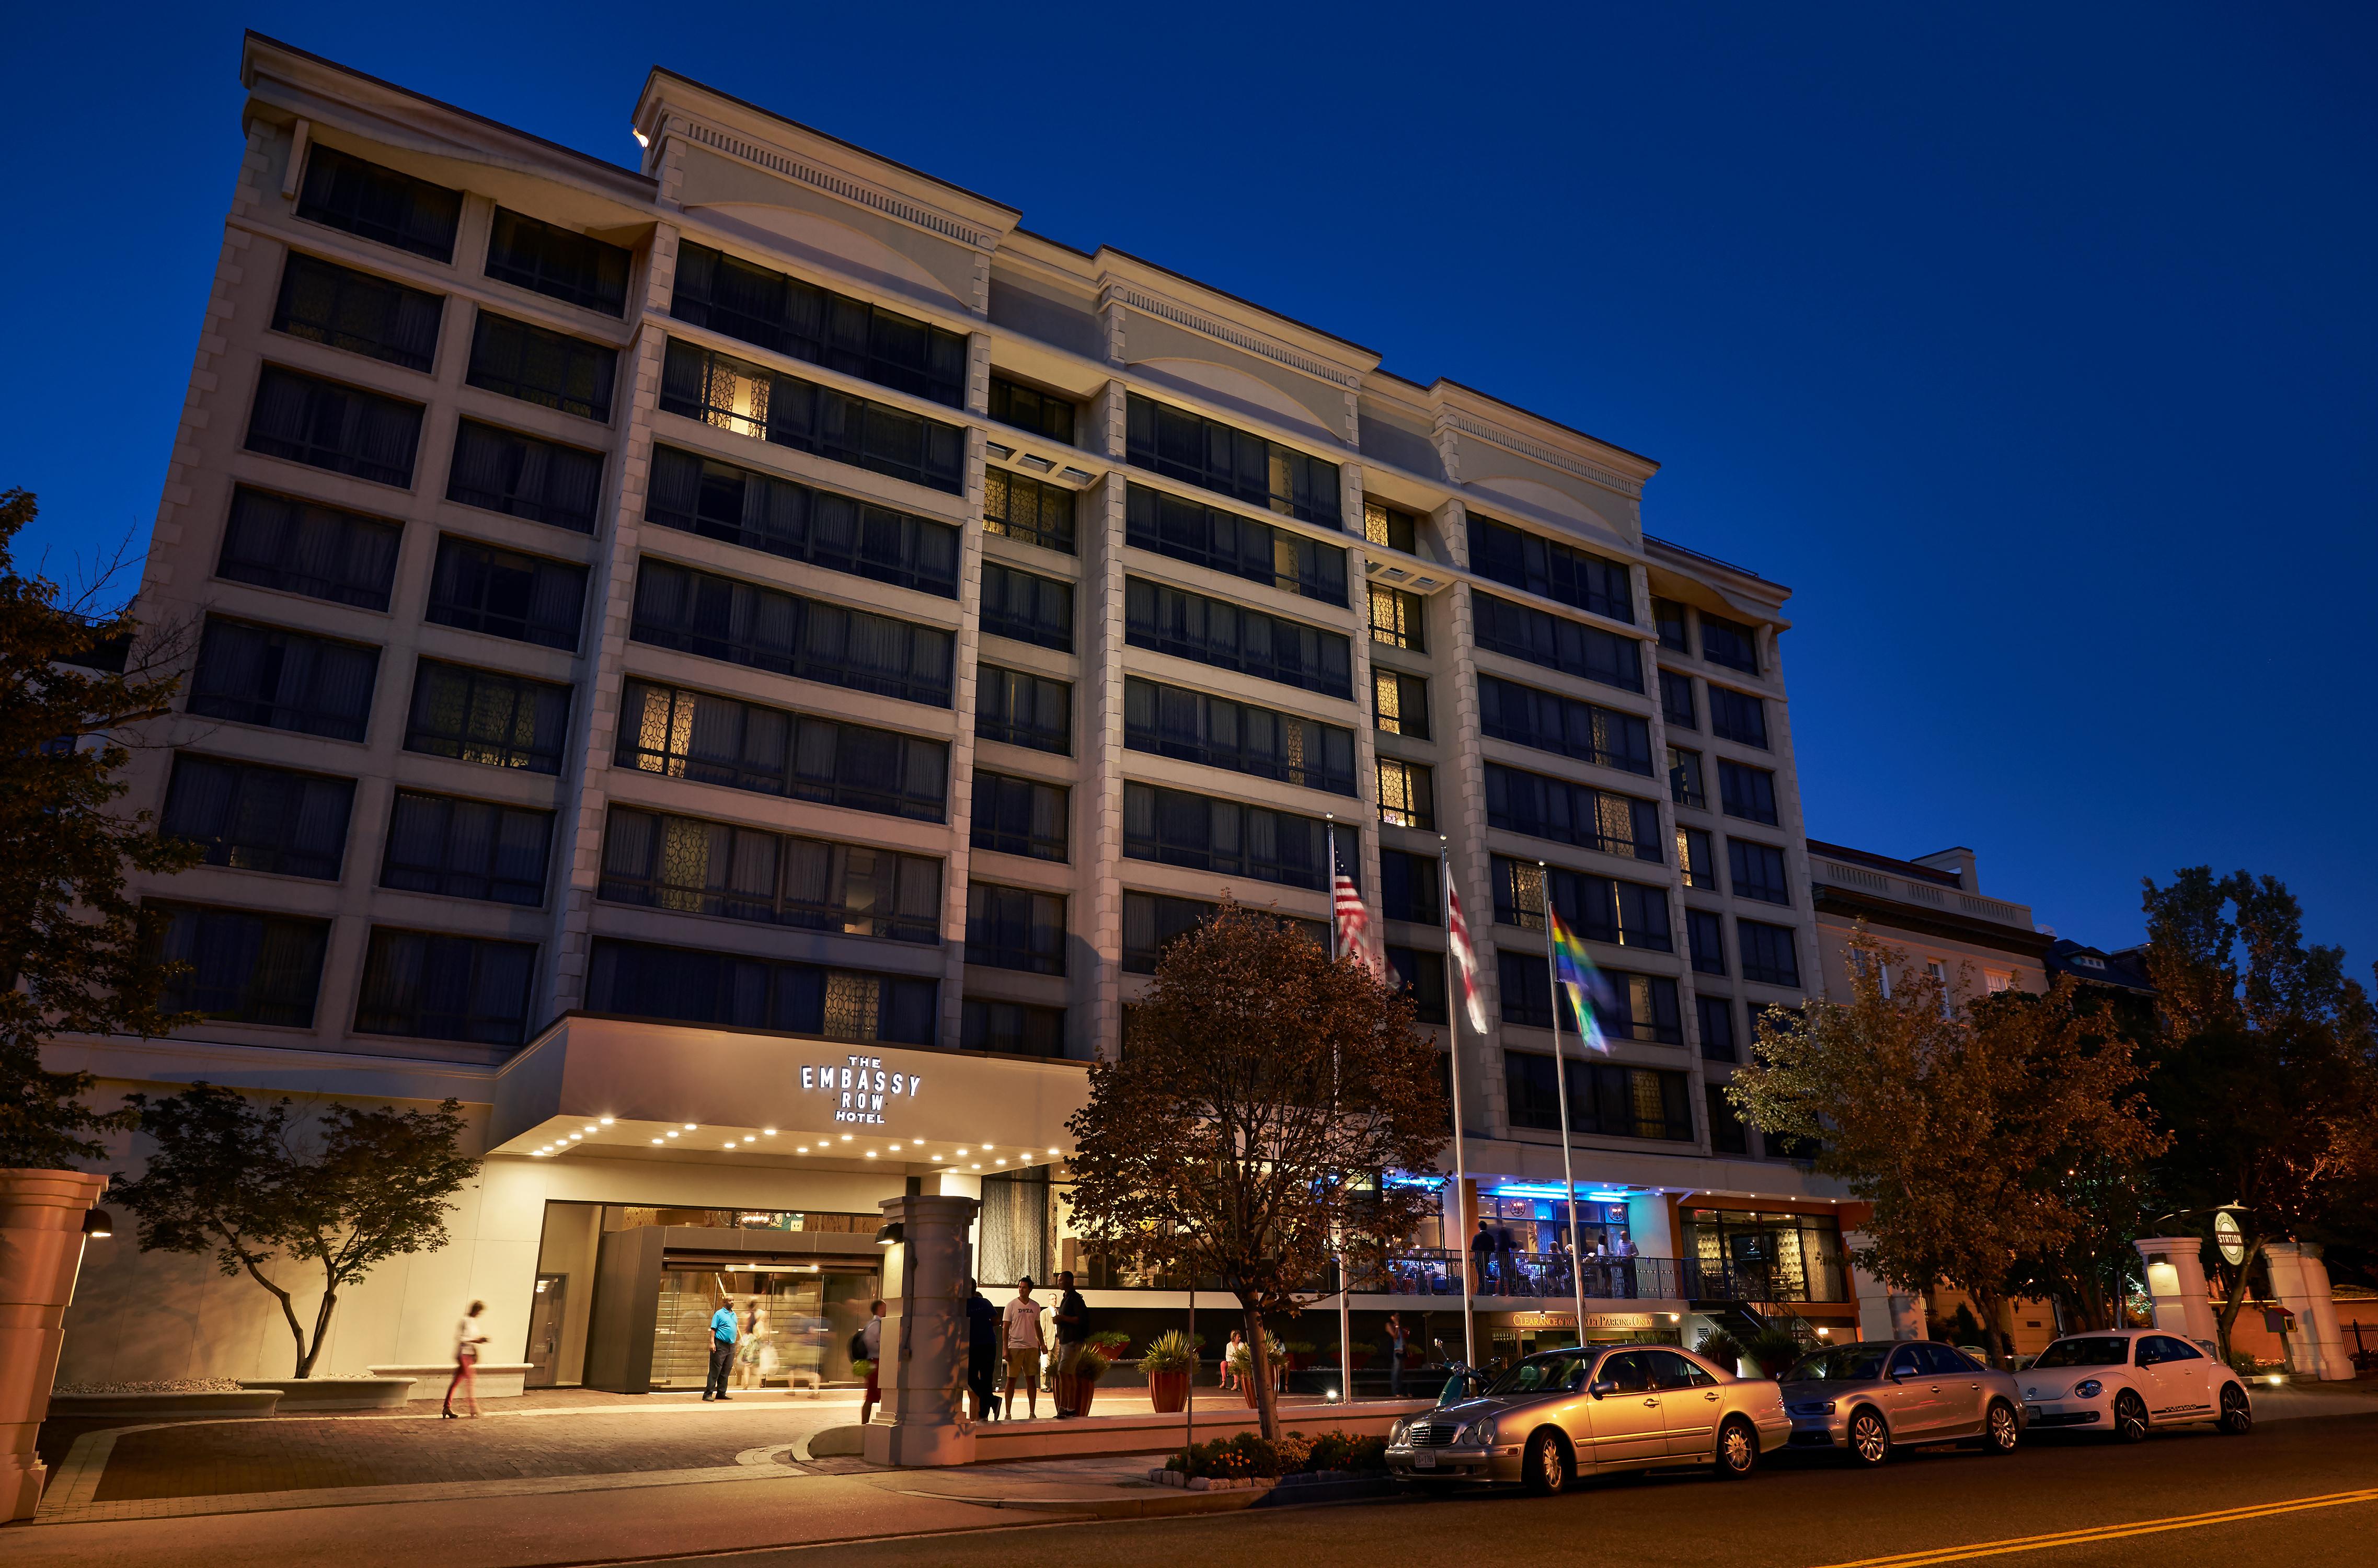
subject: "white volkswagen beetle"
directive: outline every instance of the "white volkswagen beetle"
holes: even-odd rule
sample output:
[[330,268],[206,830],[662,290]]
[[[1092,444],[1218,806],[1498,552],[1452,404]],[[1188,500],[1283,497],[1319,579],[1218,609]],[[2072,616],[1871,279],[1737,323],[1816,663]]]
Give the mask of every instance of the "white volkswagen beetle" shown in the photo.
[[2252,1430],[2252,1414],[2246,1385],[2234,1371],[2181,1335],[2152,1330],[2123,1330],[2070,1335],[2057,1340],[2016,1378],[2024,1397],[2027,1430],[2108,1430],[2120,1442],[2141,1442],[2154,1427],[2211,1421],[2226,1433],[2243,1434]]

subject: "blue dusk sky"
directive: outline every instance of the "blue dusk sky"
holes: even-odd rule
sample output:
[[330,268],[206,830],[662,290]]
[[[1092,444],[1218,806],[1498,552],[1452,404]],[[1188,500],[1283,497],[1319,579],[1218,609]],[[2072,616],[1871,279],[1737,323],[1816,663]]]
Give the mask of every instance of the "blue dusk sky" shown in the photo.
[[2366,981],[2378,949],[2378,705],[2372,698],[2378,411],[2378,11],[2307,4],[1940,6],[1126,7],[822,6],[153,5],[11,6],[0,29],[13,91],[18,229],[0,261],[11,373],[0,388],[0,484],[37,490],[44,511],[25,548],[60,570],[150,526],[238,160],[242,28],[631,166],[629,113],[655,63],[1021,209],[1027,227],[1086,249],[1107,243],[1382,352],[1387,368],[1422,382],[1447,376],[1662,461],[1643,501],[1646,529],[1792,586],[1784,658],[1808,832],[1893,856],[1972,845],[1988,892],[2025,903],[2060,933],[2110,948],[2140,940],[2139,880],[2200,861],[2281,877]]

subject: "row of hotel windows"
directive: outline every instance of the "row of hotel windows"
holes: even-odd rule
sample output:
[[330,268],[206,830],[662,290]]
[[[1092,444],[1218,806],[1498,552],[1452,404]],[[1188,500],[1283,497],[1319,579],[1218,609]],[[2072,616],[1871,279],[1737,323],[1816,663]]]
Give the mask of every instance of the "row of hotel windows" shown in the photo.
[[[691,243],[680,245],[670,315],[687,323],[955,408],[963,406],[967,337]],[[951,492],[962,490],[963,430],[670,341],[661,401],[667,411]],[[1338,466],[1245,431],[1133,393],[1126,400],[1126,461],[1135,466],[1304,521],[1341,528]],[[275,328],[426,371],[433,356],[441,303],[434,295],[295,254],[285,271]],[[1134,543],[1335,604],[1345,603],[1344,553],[1244,519],[1134,485],[1129,509]],[[450,261],[461,193],[318,147],[299,199],[299,216]],[[616,351],[481,311],[471,383],[607,422]],[[1467,521],[1471,567],[1483,577],[1629,625],[1636,621],[1628,566],[1471,514]],[[623,314],[631,253],[498,207],[487,259],[487,274],[615,316]],[[1640,662],[1622,640],[1482,595],[1481,642],[1506,652],[1639,692]],[[1703,659],[1756,675],[1759,670],[1755,628],[1659,599],[1653,615],[1662,646],[1690,654],[1696,621]],[[1072,548],[1071,496],[1019,476],[1000,475],[994,509],[1025,514],[1015,536]],[[1003,378],[993,378],[992,417],[1071,443],[1076,413],[1070,401]],[[1421,647],[1417,596],[1380,588],[1372,592],[1374,634],[1399,646]],[[1391,507],[1365,505],[1365,538],[1410,552],[1414,520]],[[316,416],[317,425],[379,425],[394,418],[370,394],[347,393],[357,406]],[[354,462],[385,470],[396,433],[360,430]],[[1763,723],[1718,730],[1720,735],[1763,746]]]

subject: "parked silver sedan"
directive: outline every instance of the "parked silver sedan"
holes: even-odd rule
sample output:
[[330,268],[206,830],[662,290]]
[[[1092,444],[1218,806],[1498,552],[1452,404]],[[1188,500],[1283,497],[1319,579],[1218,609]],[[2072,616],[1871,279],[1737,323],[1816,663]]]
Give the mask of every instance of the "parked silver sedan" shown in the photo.
[[1723,1478],[1750,1475],[1762,1454],[1788,1442],[1790,1426],[1775,1382],[1741,1379],[1680,1349],[1641,1347],[1565,1348],[1527,1357],[1498,1375],[1483,1395],[1398,1421],[1389,1437],[1386,1461],[1394,1477],[1414,1482],[1521,1483],[1540,1495],[1563,1492],[1588,1472],[1706,1466]]
[[1883,1463],[1893,1448],[1976,1440],[1992,1454],[2011,1453],[2022,1438],[2025,1407],[2013,1377],[1976,1362],[1955,1347],[1931,1341],[1884,1341],[1831,1346],[1803,1358],[1783,1379],[1783,1401],[1791,1423],[1793,1446],[1842,1449],[1859,1466]]

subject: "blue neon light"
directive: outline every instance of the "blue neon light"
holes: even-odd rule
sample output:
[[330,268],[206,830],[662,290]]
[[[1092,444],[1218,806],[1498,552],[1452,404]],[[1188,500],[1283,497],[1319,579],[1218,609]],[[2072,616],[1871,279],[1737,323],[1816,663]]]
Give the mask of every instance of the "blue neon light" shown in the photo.
[[[1560,1199],[1570,1195],[1567,1190],[1557,1184],[1519,1182],[1499,1185],[1491,1190],[1493,1195],[1501,1196]],[[1626,1202],[1632,1196],[1628,1191],[1579,1189],[1579,1195],[1591,1201],[1612,1203]]]

